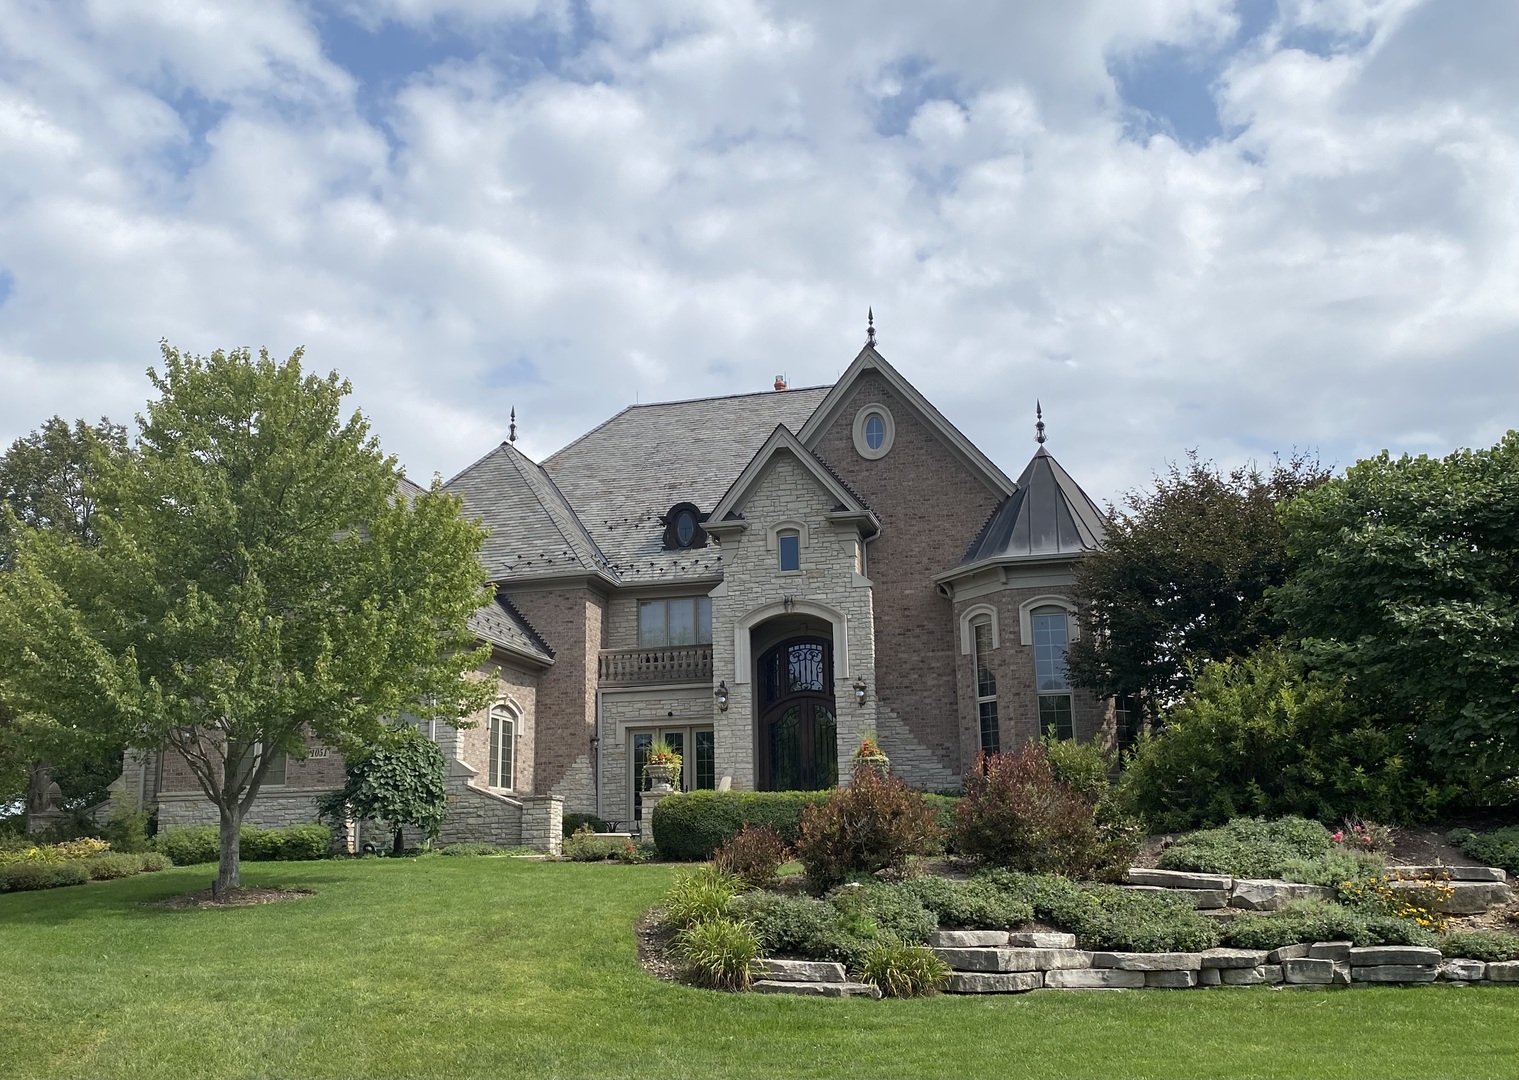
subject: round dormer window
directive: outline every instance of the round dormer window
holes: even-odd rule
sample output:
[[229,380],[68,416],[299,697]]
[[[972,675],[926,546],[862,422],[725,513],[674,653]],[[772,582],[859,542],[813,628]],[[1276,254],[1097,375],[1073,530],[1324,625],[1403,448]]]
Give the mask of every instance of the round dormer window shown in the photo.
[[858,454],[867,459],[877,459],[889,452],[894,441],[895,427],[891,413],[881,404],[868,404],[858,411],[853,426],[853,441]]
[[660,521],[664,526],[663,546],[669,550],[678,550],[705,547],[707,540],[706,533],[702,526],[705,517],[693,503],[680,503],[673,507]]

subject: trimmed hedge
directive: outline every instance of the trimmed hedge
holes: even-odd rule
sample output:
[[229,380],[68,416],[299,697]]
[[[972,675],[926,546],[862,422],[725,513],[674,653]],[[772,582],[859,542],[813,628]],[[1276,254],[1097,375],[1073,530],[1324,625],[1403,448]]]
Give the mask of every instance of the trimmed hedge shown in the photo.
[[85,860],[71,860],[57,863],[35,862],[21,862],[0,866],[0,892],[15,891],[29,891],[83,884],[90,880],[90,872]]
[[799,837],[802,811],[805,807],[826,802],[830,792],[726,792],[700,790],[671,796],[661,801],[652,814],[652,829],[654,842],[662,859],[676,861],[704,861],[746,825],[770,825],[788,845],[794,845]]
[[[333,833],[328,827],[317,824],[303,824],[283,828],[267,829],[247,825],[240,832],[240,857],[247,861],[294,861],[326,858],[331,852]],[[219,858],[219,831],[217,826],[171,827],[156,840],[157,848],[178,866],[217,862]]]

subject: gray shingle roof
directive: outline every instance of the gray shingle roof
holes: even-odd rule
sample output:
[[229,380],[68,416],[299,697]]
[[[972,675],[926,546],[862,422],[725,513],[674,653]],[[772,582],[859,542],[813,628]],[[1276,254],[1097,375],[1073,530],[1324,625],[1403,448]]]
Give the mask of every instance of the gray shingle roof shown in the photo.
[[991,560],[1074,555],[1100,547],[1107,533],[1103,513],[1050,454],[1041,446],[1017,481],[1017,490],[1005,499],[988,520],[964,557],[960,566]]
[[627,584],[715,578],[721,574],[721,549],[713,540],[704,548],[681,551],[664,550],[662,517],[676,504],[687,500],[709,513],[779,423],[797,432],[828,393],[829,386],[629,407],[545,460],[542,466],[578,514],[593,541],[605,555],[618,579]]
[[532,657],[546,663],[553,663],[554,651],[505,596],[498,596],[494,601],[478,609],[468,620],[468,627],[484,641],[513,652]]
[[510,443],[504,443],[449,481],[444,487],[463,496],[465,513],[481,521],[490,531],[481,551],[481,560],[493,580],[501,582],[526,578],[591,573],[611,575],[606,559],[552,479]]

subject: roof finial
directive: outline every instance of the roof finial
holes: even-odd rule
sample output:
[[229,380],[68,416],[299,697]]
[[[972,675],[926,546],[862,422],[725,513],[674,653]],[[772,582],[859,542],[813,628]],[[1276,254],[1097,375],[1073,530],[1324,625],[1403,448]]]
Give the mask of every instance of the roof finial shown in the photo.
[[1042,419],[1042,406],[1037,398],[1036,401],[1036,442],[1042,446],[1046,442],[1045,425]]
[[514,444],[517,437],[517,430],[515,411],[514,405],[511,410],[509,432],[509,442]]
[[876,335],[873,323],[873,308],[868,308],[867,345],[873,347],[876,341]]

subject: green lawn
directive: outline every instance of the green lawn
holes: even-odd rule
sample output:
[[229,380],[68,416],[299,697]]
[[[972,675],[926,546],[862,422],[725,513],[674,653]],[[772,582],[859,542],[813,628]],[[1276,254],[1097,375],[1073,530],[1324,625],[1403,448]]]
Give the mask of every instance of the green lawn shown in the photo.
[[683,1080],[703,1076],[1519,1076],[1519,987],[1372,989],[1347,991],[1071,992],[912,1001],[818,1001],[710,993],[658,983],[644,974],[634,955],[632,921],[665,890],[671,868],[439,858],[244,865],[245,884],[315,887],[315,898],[261,907],[211,911],[149,909],[140,902],[206,886],[211,868],[179,869],[122,881],[0,898],[0,1076],[648,1076]]

